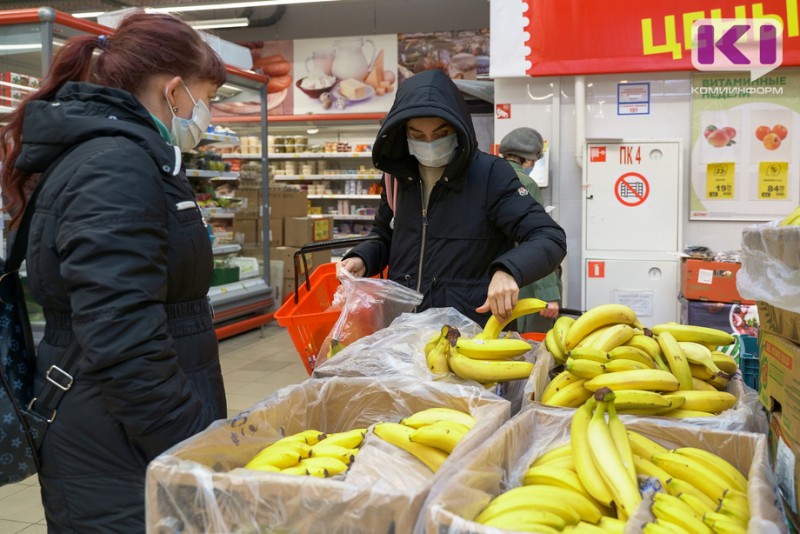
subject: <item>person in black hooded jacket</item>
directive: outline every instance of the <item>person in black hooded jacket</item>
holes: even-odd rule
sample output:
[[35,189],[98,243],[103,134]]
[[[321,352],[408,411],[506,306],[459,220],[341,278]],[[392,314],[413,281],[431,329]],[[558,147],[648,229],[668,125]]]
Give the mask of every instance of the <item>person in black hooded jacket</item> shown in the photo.
[[207,296],[214,263],[209,236],[181,165],[181,151],[196,147],[209,123],[208,103],[225,79],[225,65],[192,27],[169,15],[136,13],[125,18],[112,36],[72,37],[61,49],[40,89],[22,103],[1,133],[2,187],[17,224],[38,174],[51,169],[35,203],[28,244],[27,269],[32,296],[43,308],[46,321],[44,336],[37,350],[37,394],[51,365],[60,364],[68,347],[76,341],[81,353],[70,390],[65,392],[41,444],[39,479],[49,533],[145,532],[145,472],[150,459],[227,415],[218,348]]
[[[392,177],[384,191],[369,239],[347,253],[341,265],[356,276],[370,276],[380,272],[388,265],[388,278],[422,292],[423,300],[418,310],[434,307],[453,307],[483,326],[491,313],[502,319],[509,316],[518,299],[519,289],[551,273],[566,255],[566,238],[563,230],[528,193],[507,161],[479,151],[471,118],[459,90],[448,76],[437,69],[415,74],[401,84],[394,103],[383,122],[373,146],[373,165]],[[387,189],[393,195],[394,183],[397,190],[393,209],[387,200]]]

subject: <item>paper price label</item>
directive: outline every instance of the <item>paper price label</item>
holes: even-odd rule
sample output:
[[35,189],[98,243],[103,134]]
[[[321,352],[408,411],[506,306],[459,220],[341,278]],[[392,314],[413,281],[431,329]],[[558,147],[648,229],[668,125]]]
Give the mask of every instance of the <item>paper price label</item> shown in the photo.
[[788,162],[760,162],[759,166],[758,185],[758,198],[761,200],[788,200]]
[[734,199],[734,179],[735,163],[731,162],[724,163],[713,163],[708,165],[706,175],[706,199],[715,200]]

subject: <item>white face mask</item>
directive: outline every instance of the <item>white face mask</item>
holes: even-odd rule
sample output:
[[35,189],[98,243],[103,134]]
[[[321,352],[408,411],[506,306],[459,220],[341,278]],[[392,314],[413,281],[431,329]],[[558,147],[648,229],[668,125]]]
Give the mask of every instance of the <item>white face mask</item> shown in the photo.
[[409,153],[415,157],[419,163],[427,167],[441,167],[447,164],[452,158],[458,143],[457,135],[455,132],[449,135],[431,142],[419,141],[408,138],[408,143]]
[[177,116],[170,106],[173,115],[171,133],[172,143],[177,146],[182,151],[192,150],[198,145],[211,122],[211,116],[208,108],[202,99],[195,100],[192,96],[188,89],[184,83],[184,88],[187,92],[194,105],[191,118],[187,119]]

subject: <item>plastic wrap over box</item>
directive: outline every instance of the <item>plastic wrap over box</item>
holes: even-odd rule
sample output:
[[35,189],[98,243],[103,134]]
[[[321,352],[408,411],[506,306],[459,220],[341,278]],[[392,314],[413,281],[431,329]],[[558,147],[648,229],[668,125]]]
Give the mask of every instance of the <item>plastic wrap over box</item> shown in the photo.
[[745,227],[742,236],[742,265],[737,278],[737,288],[743,297],[757,301],[763,301],[779,308],[800,314],[800,227],[794,226],[779,227],[776,220],[769,223]]
[[[483,526],[472,521],[495,496],[519,485],[529,464],[547,450],[568,442],[572,412],[541,406],[534,406],[511,419],[487,442],[459,461],[451,476],[436,482],[428,495],[418,529],[429,534],[477,534],[498,532],[497,529]],[[668,448],[687,446],[701,448],[718,454],[748,476],[748,494],[751,518],[748,529],[749,534],[769,534],[786,532],[786,527],[777,504],[776,485],[769,468],[766,436],[762,434],[726,431],[686,426],[663,426],[659,420],[633,418],[625,422],[626,426],[658,442]],[[626,534],[637,534],[641,532],[641,524],[647,522],[649,511],[643,503],[626,525]]]
[[[315,368],[312,376],[316,378],[335,376],[392,376],[397,375],[413,377],[417,380],[468,384],[483,388],[479,383],[463,379],[452,373],[437,375],[430,372],[425,361],[424,346],[445,324],[456,326],[464,337],[472,338],[483,330],[480,326],[453,308],[433,308],[420,313],[406,313],[394,320],[390,326],[363,338],[346,347],[334,357]],[[511,414],[516,413],[521,408],[525,379],[500,383],[494,391],[511,402]],[[529,341],[533,349],[522,357],[532,363],[535,350],[540,343]]]
[[[147,532],[168,533],[274,532],[295,533],[329,532],[366,534],[411,532],[430,487],[440,478],[445,477],[464,455],[487,441],[510,416],[509,403],[484,390],[455,384],[423,382],[396,377],[372,378],[334,378],[309,381],[282,389],[231,420],[217,421],[201,433],[175,446],[152,461],[147,470],[146,497]],[[282,437],[309,429],[330,433],[368,427],[378,422],[399,420],[420,410],[438,406],[448,407],[471,413],[477,422],[435,474],[413,456],[375,436],[370,430],[348,472],[329,478],[302,477],[242,469],[258,451]]]
[[[661,416],[651,416],[647,418],[664,425],[678,424],[683,425],[692,425],[731,431],[743,431],[767,433],[768,424],[765,413],[758,397],[758,392],[746,386],[742,378],[741,371],[737,371],[728,384],[727,391],[735,395],[738,401],[734,407],[714,417],[705,417],[678,419]],[[525,386],[523,401],[523,409],[540,404],[537,400],[541,397],[551,377],[551,372],[556,364],[552,355],[543,344],[537,349],[534,370]],[[569,414],[574,413],[574,408],[553,408]],[[635,417],[627,414],[620,414],[621,419],[626,422]]]

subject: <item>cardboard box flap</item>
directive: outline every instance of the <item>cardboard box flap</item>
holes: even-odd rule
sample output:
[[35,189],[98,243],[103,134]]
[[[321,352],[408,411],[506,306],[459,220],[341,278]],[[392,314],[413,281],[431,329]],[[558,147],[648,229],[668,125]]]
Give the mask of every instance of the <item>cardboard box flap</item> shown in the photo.
[[[322,524],[328,532],[367,533],[411,530],[428,490],[437,479],[448,475],[450,465],[457,465],[457,459],[485,442],[510,417],[509,403],[482,388],[389,377],[381,378],[336,378],[311,380],[281,389],[233,419],[215,422],[208,429],[168,450],[150,463],[147,476],[147,531],[158,531],[159,526],[181,524],[183,532],[261,532],[264,528],[292,532],[319,532]],[[329,433],[367,427],[382,421],[396,422],[417,411],[434,406],[446,406],[471,413],[477,422],[435,475],[415,458],[369,433],[349,472],[326,479],[292,476],[241,469],[257,452],[283,436],[309,429],[317,429]]]
[[[438,480],[430,490],[417,528],[418,532],[458,534],[495,532],[495,529],[474,523],[472,519],[497,495],[519,485],[523,474],[532,461],[546,451],[569,441],[571,413],[538,405],[523,411],[510,420],[485,444],[460,460],[458,469],[454,469],[449,477]],[[774,478],[770,476],[766,438],[763,434],[716,430],[686,426],[680,427],[664,427],[657,421],[635,418],[625,422],[626,426],[670,448],[684,446],[697,447],[714,452],[744,473],[749,473],[748,488],[751,519],[748,533],[779,533],[787,531],[781,512],[776,505],[777,500]],[[641,533],[641,526],[630,520],[625,533]],[[640,516],[648,510],[641,510],[634,515]]]
[[742,236],[742,265],[737,278],[737,287],[742,296],[757,301],[764,301],[773,305],[800,314],[800,227],[794,226],[777,227],[778,220],[769,223],[745,227]]

